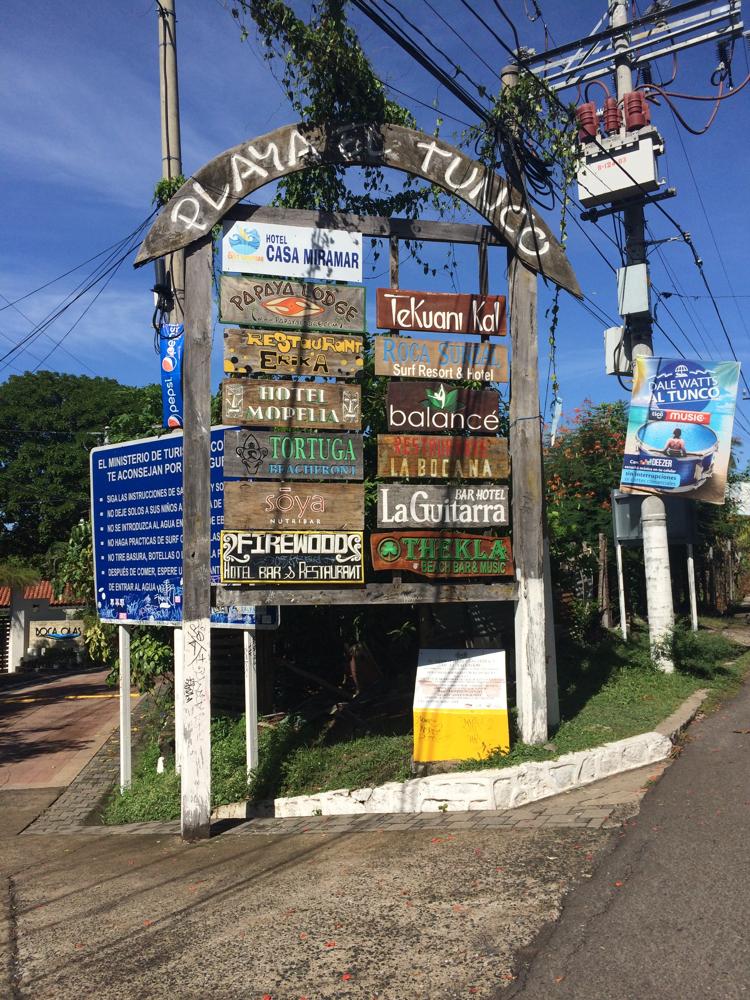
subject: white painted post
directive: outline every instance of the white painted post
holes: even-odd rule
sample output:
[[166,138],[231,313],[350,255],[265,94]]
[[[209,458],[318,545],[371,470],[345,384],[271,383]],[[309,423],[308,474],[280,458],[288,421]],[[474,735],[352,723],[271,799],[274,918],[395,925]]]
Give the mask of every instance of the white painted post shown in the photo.
[[688,543],[687,548],[687,570],[690,606],[691,620],[691,630],[695,632],[698,631],[698,617],[696,593],[695,571],[693,545]]
[[119,664],[119,720],[120,742],[120,788],[121,792],[131,786],[132,768],[131,735],[131,699],[130,695],[131,681],[130,658],[130,630],[128,626],[118,625]]
[[626,602],[624,584],[622,550],[621,544],[615,538],[615,544],[617,571],[617,577],[619,604],[620,626],[623,640],[627,640],[628,636],[627,631]]
[[248,629],[243,629],[245,700],[246,743],[246,766],[248,774],[258,766],[258,715],[257,692],[257,667],[256,640],[254,632]]
[[656,496],[646,496],[642,504],[643,543],[649,619],[649,633],[652,659],[661,671],[668,673],[674,672],[674,665],[665,645],[672,633],[674,624],[669,553],[667,537],[665,508],[662,499]]
[[175,627],[173,636],[174,666],[175,730],[175,769],[177,773],[181,773],[184,749],[183,737],[184,715],[184,692],[183,688],[184,678],[184,641],[182,628]]
[[556,653],[556,642],[554,622],[553,596],[551,582],[551,573],[549,541],[545,533],[544,542],[544,570],[545,624],[547,695],[547,720],[549,726],[557,726],[560,721],[560,713]]

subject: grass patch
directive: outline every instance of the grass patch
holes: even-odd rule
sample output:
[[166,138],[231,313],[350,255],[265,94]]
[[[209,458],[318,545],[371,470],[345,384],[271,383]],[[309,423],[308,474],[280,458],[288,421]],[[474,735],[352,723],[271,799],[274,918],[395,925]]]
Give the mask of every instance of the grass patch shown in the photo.
[[[638,629],[627,643],[609,633],[600,642],[586,646],[571,644],[559,651],[559,674],[562,722],[547,746],[528,746],[515,739],[511,751],[461,763],[460,770],[507,767],[527,762],[553,759],[561,754],[581,750],[650,731],[699,687],[712,690],[706,705],[708,709],[738,689],[750,667],[750,653],[717,631],[676,631],[673,644],[676,673],[669,675],[658,671],[650,661],[647,631]],[[413,743],[411,734],[369,734],[327,745],[321,743],[321,728],[289,719],[272,728],[262,728],[259,735],[259,765],[248,783],[245,773],[245,721],[219,718],[212,721],[212,806],[246,799],[253,800],[371,786],[409,779]],[[115,791],[105,809],[103,822],[113,824],[178,818],[180,810],[180,782],[172,761],[166,761],[165,774],[156,774],[158,748],[155,738],[147,740],[134,773],[131,789],[121,795]]]

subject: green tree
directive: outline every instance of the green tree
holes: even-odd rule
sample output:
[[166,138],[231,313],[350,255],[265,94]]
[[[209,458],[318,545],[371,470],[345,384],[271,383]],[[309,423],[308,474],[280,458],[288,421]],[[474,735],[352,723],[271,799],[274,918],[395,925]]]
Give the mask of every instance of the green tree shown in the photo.
[[11,377],[4,383],[0,401],[0,559],[12,556],[37,560],[65,538],[80,518],[89,512],[89,450],[104,441],[106,426],[123,439],[141,434],[160,424],[160,410],[156,404],[158,387],[139,388],[121,385],[112,379],[77,376],[44,371]]

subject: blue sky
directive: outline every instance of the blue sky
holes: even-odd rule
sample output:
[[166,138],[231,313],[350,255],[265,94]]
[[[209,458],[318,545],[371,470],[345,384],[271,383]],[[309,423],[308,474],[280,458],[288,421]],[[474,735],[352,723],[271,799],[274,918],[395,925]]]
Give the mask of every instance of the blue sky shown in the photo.
[[[3,7],[0,156],[3,167],[4,239],[0,243],[0,355],[4,353],[60,302],[92,265],[17,303],[24,315],[6,305],[125,236],[150,214],[152,191],[161,171],[156,6],[148,0],[79,0],[74,4],[44,0],[35,6],[34,30],[29,30],[29,8],[25,0],[7,0]],[[749,88],[723,104],[711,130],[700,138],[676,131],[668,108],[655,109],[652,117],[667,141],[660,174],[679,192],[665,207],[693,237],[735,349],[750,382],[749,288],[747,278]],[[226,148],[292,120],[293,116],[255,41],[241,43],[238,28],[222,0],[177,0],[184,173],[189,173]],[[136,385],[158,380],[158,364],[152,348],[152,268],[135,271],[127,260],[75,328],[68,332],[91,296],[82,299],[20,353],[0,365],[0,379],[35,367],[111,377]],[[719,360],[731,358],[730,350],[686,245],[668,241],[651,251],[652,279],[659,291],[676,293],[658,310],[659,321],[685,355]],[[563,296],[558,341],[558,376],[567,413],[586,397],[599,401],[626,397],[616,380],[603,374],[602,325],[568,296]],[[410,0],[401,8],[452,58],[492,91],[498,82],[477,56],[499,69],[507,59],[497,43],[455,0],[432,0],[435,7],[475,49],[476,55],[438,21],[423,0]],[[455,141],[463,126],[448,116],[472,122],[471,114],[406,57],[375,27],[353,14],[366,50],[381,78],[429,105],[435,100],[445,120],[442,137]],[[616,321],[615,275],[574,226],[568,250],[585,293]],[[604,6],[602,0],[541,0],[545,18],[557,43],[592,30]],[[680,58],[674,90],[708,95],[717,54],[708,44]],[[524,44],[544,48],[540,26],[527,21],[522,0],[509,0],[503,6],[514,19]],[[612,223],[604,220],[601,231],[588,224],[589,236],[613,265],[619,264]],[[454,290],[449,280],[428,281],[420,269],[403,261],[402,287]],[[477,271],[474,253],[459,253],[458,291],[477,291]],[[544,397],[548,362],[544,312],[550,296],[543,288],[540,299],[540,370]],[[504,251],[491,251],[491,292],[505,293]],[[671,239],[677,232],[653,207],[647,216],[654,239]],[[509,43],[512,36],[488,0],[473,3]],[[698,126],[705,121],[711,104],[680,102],[684,116]],[[404,100],[426,132],[434,128],[436,112]],[[745,47],[738,43],[733,66],[735,84],[749,73]],[[369,288],[383,283],[383,256],[367,266]],[[213,387],[220,379],[221,336],[215,336]],[[657,330],[654,352],[668,357],[676,353]],[[430,251],[438,269],[446,259],[447,247]],[[739,410],[750,427],[750,401],[742,401]],[[557,212],[544,215],[554,227]]]

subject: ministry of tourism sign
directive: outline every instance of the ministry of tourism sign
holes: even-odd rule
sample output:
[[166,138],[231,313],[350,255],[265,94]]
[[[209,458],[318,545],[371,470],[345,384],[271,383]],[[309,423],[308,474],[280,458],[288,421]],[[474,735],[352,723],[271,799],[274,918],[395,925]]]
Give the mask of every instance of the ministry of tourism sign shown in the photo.
[[489,296],[410,291],[378,288],[377,293],[376,325],[382,329],[448,332],[458,334],[504,335],[506,331],[505,296]]
[[223,421],[229,424],[246,424],[258,426],[284,426],[288,429],[303,428],[336,428],[359,429],[361,421],[360,396],[361,390],[359,385],[350,386],[327,383],[234,379],[223,382]]
[[225,584],[266,584],[270,582],[282,585],[307,584],[364,584],[363,535],[362,531],[221,531],[221,582]]
[[221,322],[266,328],[314,331],[363,332],[365,328],[365,289],[361,286],[306,282],[300,280],[221,275],[219,306]]
[[363,480],[363,438],[358,434],[293,431],[266,431],[241,429],[234,435],[227,434],[225,439],[224,478],[296,480]]
[[506,526],[508,522],[508,491],[506,486],[451,486],[382,485],[378,486],[377,524],[380,528],[403,527],[423,527],[432,528],[461,527],[465,528]]
[[401,570],[427,577],[494,577],[514,574],[509,538],[449,532],[428,531],[396,532],[376,532],[371,535],[371,551],[373,566],[376,570]]
[[222,240],[222,270],[226,272],[277,275],[299,278],[362,282],[362,235],[356,232],[249,222],[237,222],[227,227]]

